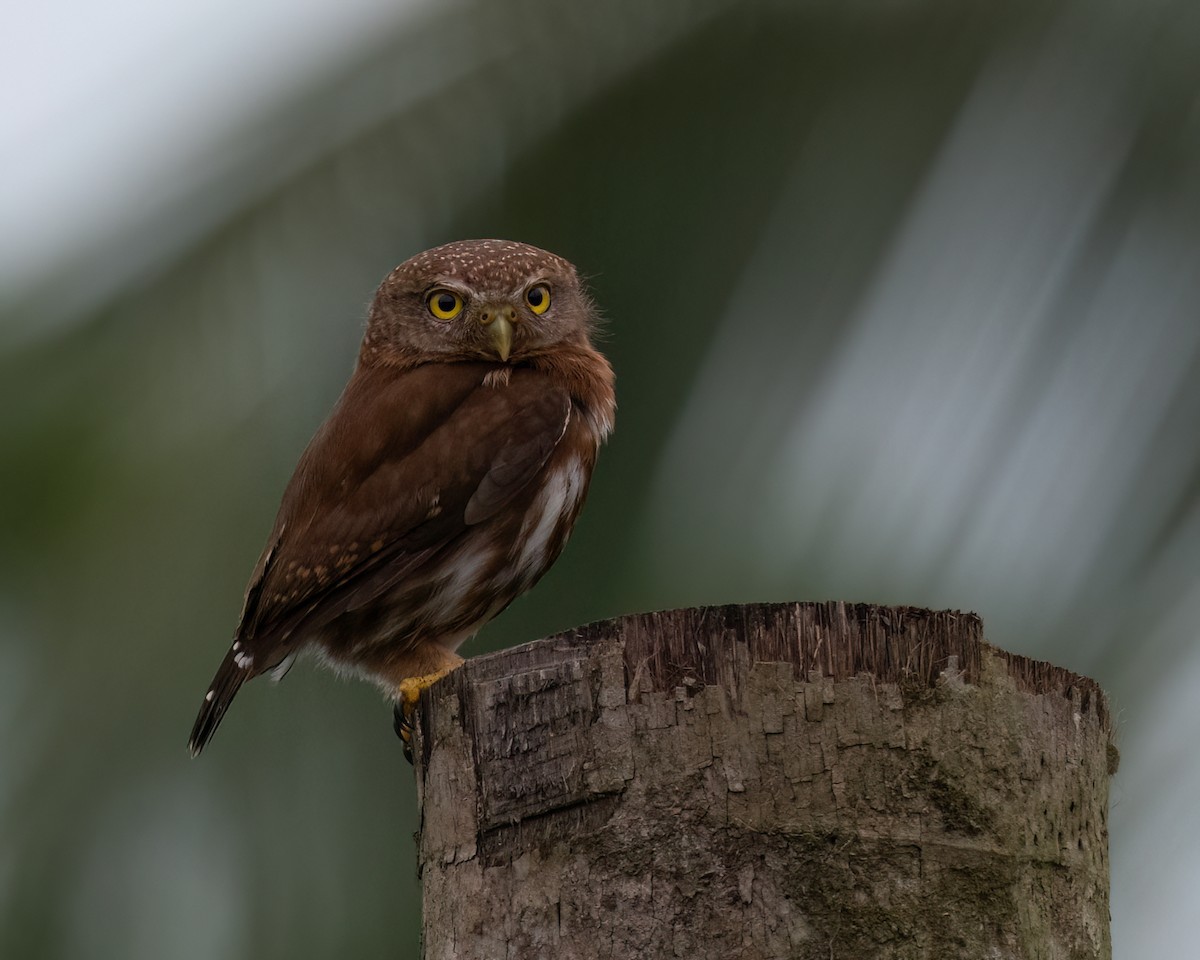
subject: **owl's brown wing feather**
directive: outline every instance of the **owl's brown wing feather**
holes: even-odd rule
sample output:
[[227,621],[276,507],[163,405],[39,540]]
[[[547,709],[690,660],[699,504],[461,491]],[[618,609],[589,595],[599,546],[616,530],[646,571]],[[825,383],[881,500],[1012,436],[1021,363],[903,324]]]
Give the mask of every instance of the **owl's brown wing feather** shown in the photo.
[[[482,383],[492,364],[461,363],[421,367],[402,374],[368,368],[357,373],[328,421],[310,444],[282,501],[277,540],[264,563],[260,582],[252,590],[237,638],[254,658],[253,674],[268,669],[288,655],[295,631],[312,628],[371,602],[469,527],[497,513],[532,480],[563,436],[571,409],[568,394],[532,370],[514,370],[507,386],[497,388]],[[415,417],[410,406],[421,404]]]
[[401,373],[379,368],[358,368],[332,413],[307,448],[285,492],[272,534],[251,578],[234,644],[217,671],[193,728],[189,748],[195,756],[210,739],[242,682],[274,667],[295,651],[299,636],[372,601],[418,569],[465,530],[499,511],[534,478],[564,434],[572,407],[568,393],[539,371],[515,369],[504,387],[486,386],[484,376],[496,366],[484,363],[449,363],[420,367]]

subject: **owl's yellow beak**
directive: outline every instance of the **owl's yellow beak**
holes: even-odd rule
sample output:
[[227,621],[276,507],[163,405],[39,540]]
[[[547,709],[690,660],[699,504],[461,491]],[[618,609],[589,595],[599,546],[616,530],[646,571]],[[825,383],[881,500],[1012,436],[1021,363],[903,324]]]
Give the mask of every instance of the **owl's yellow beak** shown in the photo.
[[485,308],[480,317],[480,322],[487,330],[498,355],[502,361],[507,361],[511,353],[513,334],[512,320],[515,316],[515,310],[510,306],[491,308]]

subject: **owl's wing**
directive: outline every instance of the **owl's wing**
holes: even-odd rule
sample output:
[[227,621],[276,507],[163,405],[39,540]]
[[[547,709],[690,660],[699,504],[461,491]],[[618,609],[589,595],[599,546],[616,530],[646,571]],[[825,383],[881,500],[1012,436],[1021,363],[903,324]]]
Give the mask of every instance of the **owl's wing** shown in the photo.
[[274,667],[294,652],[298,634],[367,604],[414,571],[471,526],[495,515],[530,483],[564,435],[571,410],[570,396],[540,373],[514,368],[505,386],[490,386],[483,377],[497,365],[481,363],[428,364],[402,373],[380,368],[358,368],[330,417],[309,444],[286,490],[274,528],[249,584],[235,642],[215,678],[191,739],[194,754],[208,740],[241,682]]
[[259,647],[266,656],[261,670],[271,666],[266,647],[285,642],[297,628],[317,625],[368,603],[472,525],[493,516],[533,479],[564,434],[570,413],[570,397],[539,374],[517,369],[503,388],[483,384],[488,364],[438,364],[400,374],[361,370],[300,462],[281,505],[278,541],[266,562],[252,608],[248,603],[238,634],[248,648]]

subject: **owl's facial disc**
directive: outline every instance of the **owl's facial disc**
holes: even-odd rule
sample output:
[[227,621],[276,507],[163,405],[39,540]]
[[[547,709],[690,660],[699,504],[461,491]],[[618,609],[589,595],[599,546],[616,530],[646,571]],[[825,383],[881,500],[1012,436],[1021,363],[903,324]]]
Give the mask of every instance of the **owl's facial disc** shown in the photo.
[[513,322],[516,318],[516,309],[510,304],[495,303],[482,305],[479,314],[479,322],[484,328],[501,361],[507,361],[511,353],[513,334]]

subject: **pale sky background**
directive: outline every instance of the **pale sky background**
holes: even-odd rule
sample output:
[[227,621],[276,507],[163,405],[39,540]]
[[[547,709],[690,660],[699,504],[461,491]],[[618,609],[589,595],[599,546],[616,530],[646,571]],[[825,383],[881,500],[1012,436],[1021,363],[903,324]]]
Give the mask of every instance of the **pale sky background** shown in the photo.
[[[258,150],[274,131],[255,123],[367,47],[381,30],[394,30],[426,7],[426,0],[257,0],[252,3],[224,0],[172,4],[145,0],[113,0],[109,3],[50,0],[44,3],[10,5],[0,37],[0,97],[3,103],[0,146],[5,171],[0,184],[0,305],[16,300],[55,273],[86,260],[94,284],[81,303],[72,302],[61,317],[44,317],[45,329],[119,288],[137,270],[172,257],[252,194],[281,179],[312,156],[302,151],[289,155],[291,166],[253,164]],[[251,176],[242,193],[208,191],[225,202],[164,231],[162,219],[218,179],[233,173]],[[101,249],[115,240],[124,246],[120,256],[106,257]],[[151,219],[159,225],[150,241],[137,234]]]

